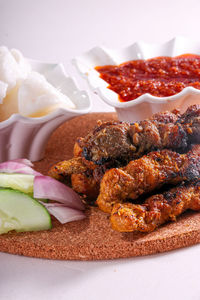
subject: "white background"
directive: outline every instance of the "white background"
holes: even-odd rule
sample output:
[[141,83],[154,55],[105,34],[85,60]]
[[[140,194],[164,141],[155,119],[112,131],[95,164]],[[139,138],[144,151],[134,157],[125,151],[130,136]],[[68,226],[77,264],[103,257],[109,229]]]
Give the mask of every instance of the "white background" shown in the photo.
[[[87,88],[87,86],[79,76],[71,65],[69,60],[94,46],[103,44],[111,48],[122,47],[130,44],[138,40],[157,43],[164,42],[178,35],[186,36],[192,39],[199,39],[200,17],[200,0],[165,1],[125,0],[121,1],[115,0],[103,0],[99,1],[91,0],[0,0],[0,44],[19,49],[26,57],[49,62],[62,62],[69,74],[73,75],[81,88]],[[96,299],[151,299],[155,300],[180,299],[200,299],[200,286],[199,282],[200,274],[200,245],[188,248],[153,256],[104,262],[82,262],[52,261],[14,256],[2,253],[0,255],[0,299],[16,300],[31,299],[71,299]],[[93,111],[112,111],[112,109],[102,102],[97,96],[91,95],[93,102]]]

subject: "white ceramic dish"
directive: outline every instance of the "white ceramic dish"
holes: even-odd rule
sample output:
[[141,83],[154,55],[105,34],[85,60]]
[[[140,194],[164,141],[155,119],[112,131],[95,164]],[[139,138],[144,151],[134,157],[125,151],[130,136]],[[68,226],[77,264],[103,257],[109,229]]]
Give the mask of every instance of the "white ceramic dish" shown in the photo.
[[87,93],[78,89],[73,79],[66,75],[64,68],[62,64],[52,64],[29,60],[33,70],[43,74],[50,83],[61,91],[62,93],[67,95],[75,105],[77,109],[72,109],[60,108],[49,114],[43,117],[33,118],[25,117],[19,114],[14,114],[8,119],[0,123],[0,161],[4,161],[19,158],[27,158],[32,161],[36,161],[42,159],[44,154],[44,150],[49,137],[56,128],[64,122],[72,118],[89,112],[91,108],[91,102]]
[[145,94],[132,101],[126,102],[119,102],[117,93],[107,88],[109,84],[101,79],[98,72],[94,69],[96,66],[109,65],[116,65],[130,60],[145,59],[161,56],[175,56],[187,53],[196,54],[200,54],[200,42],[193,42],[185,38],[178,37],[180,38],[175,38],[163,44],[158,45],[156,44],[151,44],[140,42],[135,43],[125,48],[116,50],[117,49],[109,49],[105,47],[96,47],[76,58],[73,61],[79,71],[87,80],[91,89],[96,93],[108,104],[114,107],[118,114],[119,120],[130,121],[135,121],[150,117],[154,113],[166,110],[171,110],[175,108],[180,108],[182,112],[191,104],[200,103],[200,90],[191,87],[187,87],[178,94],[168,97],[156,97],[149,94]]

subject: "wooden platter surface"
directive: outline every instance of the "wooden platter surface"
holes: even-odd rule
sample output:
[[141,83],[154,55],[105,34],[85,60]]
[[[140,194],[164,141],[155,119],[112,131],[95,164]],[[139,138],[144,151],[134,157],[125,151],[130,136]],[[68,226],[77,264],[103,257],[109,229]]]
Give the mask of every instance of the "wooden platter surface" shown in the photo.
[[[188,212],[179,217],[177,222],[166,224],[150,234],[136,233],[119,233],[111,229],[108,215],[102,212],[95,207],[92,207],[86,210],[87,219],[62,225],[53,219],[53,229],[48,231],[21,233],[11,233],[0,236],[0,251],[15,254],[34,257],[53,259],[74,260],[94,260],[109,259],[147,255],[176,249],[196,244],[200,242],[200,213]],[[35,168],[46,175],[50,166],[55,163],[62,160],[71,158],[74,144],[76,137],[83,136],[95,125],[97,120],[104,120],[117,119],[116,113],[95,113],[75,118],[65,123],[54,132],[49,141],[46,150],[44,159],[35,163]]]

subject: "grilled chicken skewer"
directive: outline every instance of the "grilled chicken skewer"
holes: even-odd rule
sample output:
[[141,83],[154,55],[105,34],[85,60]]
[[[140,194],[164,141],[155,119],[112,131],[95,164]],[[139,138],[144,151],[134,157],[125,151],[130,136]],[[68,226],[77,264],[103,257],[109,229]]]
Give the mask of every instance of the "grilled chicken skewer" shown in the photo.
[[[72,186],[74,190],[81,194],[85,195],[92,200],[98,195],[101,180],[105,172],[109,169],[115,167],[121,167],[126,164],[131,160],[143,155],[144,152],[148,152],[155,148],[161,148],[166,147],[180,149],[180,147],[185,148],[189,142],[198,143],[200,139],[200,105],[193,105],[181,116],[178,111],[158,113],[152,116],[149,120],[145,120],[131,125],[127,123],[113,122],[104,123],[98,126],[94,131],[84,138],[79,138],[74,147],[74,158],[68,161],[61,162],[53,166],[49,171],[49,175]],[[92,152],[92,161],[91,159]]]
[[184,150],[192,143],[200,143],[200,105],[193,105],[188,108],[184,114],[180,115],[178,111],[159,113],[155,114],[149,119],[137,123],[113,122],[107,122],[103,123],[99,122],[98,126],[84,138],[80,138],[77,142],[82,150],[82,156],[87,160],[100,165],[109,162],[117,167],[124,165],[131,160],[136,159],[151,151],[165,148],[173,150]]
[[200,178],[200,150],[197,145],[195,150],[190,151],[186,154],[181,154],[168,150],[164,150],[152,152],[135,161],[131,161],[128,165],[122,168],[114,168],[107,171],[103,177],[100,187],[100,193],[97,199],[97,203],[100,209],[106,212],[111,213],[113,205],[116,203],[120,203],[124,202],[128,199],[136,199],[141,195],[152,191],[155,189],[159,188],[164,184],[178,184],[184,180],[189,181]]
[[147,199],[143,205],[137,205],[130,203],[126,203],[122,204],[118,203],[114,205],[110,218],[113,229],[122,232],[134,232],[132,231],[150,232],[162,224],[163,224],[170,220],[175,221],[177,216],[178,216],[188,209],[194,210],[196,211],[200,210],[200,181],[190,183],[181,185],[177,187],[173,188],[169,191],[162,194],[158,194],[151,197]]

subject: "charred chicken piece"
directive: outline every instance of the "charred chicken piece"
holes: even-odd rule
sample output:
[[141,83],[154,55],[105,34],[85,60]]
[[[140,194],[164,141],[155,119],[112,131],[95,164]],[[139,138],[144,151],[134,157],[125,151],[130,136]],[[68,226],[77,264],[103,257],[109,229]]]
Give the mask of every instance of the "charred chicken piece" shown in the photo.
[[163,150],[150,153],[137,160],[129,162],[129,164],[122,168],[114,168],[106,172],[101,182],[100,189],[100,193],[97,199],[97,203],[100,209],[106,212],[111,213],[113,205],[116,203],[120,203],[125,202],[127,198],[132,200],[136,199],[141,195],[152,191],[160,187],[165,184],[176,184],[181,182],[184,180],[189,181],[200,178],[200,147],[196,147],[195,151],[190,151],[186,154],[181,154],[168,150]]
[[115,122],[99,122],[97,127],[84,138],[82,138],[78,141],[79,146],[82,150],[82,155],[87,161],[91,161],[97,164],[111,163],[113,166],[115,162],[119,166],[125,165],[127,163],[131,160],[141,157],[142,155],[151,151],[165,148],[178,151],[186,149],[192,143],[200,143],[200,105],[194,105],[189,107],[185,113],[181,115],[178,111],[159,113],[155,114],[151,118],[137,123]]
[[166,223],[168,221],[175,221],[177,216],[181,214],[185,211],[189,209],[196,211],[200,210],[200,181],[196,181],[188,184],[183,184],[177,187],[173,188],[167,192],[160,194],[155,195],[147,199],[143,205],[137,205],[130,203],[123,203],[125,204],[118,203],[114,205],[110,218],[113,230],[114,229],[121,232],[134,232],[132,231],[150,232],[152,231],[162,224]]

